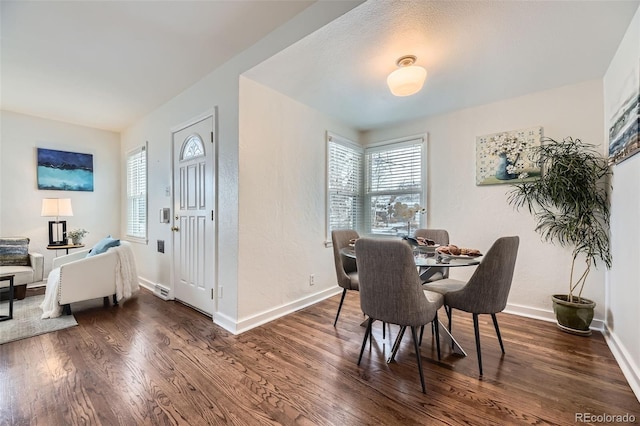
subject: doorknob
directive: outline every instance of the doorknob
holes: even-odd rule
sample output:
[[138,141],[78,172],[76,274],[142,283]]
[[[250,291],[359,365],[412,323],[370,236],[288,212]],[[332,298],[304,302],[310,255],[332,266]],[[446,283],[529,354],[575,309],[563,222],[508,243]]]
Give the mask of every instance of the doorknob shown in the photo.
[[173,226],[172,228],[171,226],[171,231],[175,231],[173,232],[179,231],[179,227]]

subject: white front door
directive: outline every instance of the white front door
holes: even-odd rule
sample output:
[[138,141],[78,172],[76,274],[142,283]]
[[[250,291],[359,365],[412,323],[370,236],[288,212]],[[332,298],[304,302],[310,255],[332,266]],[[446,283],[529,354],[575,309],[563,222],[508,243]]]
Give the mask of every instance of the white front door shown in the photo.
[[173,283],[176,299],[212,316],[214,312],[213,288],[215,288],[214,277],[214,266],[216,257],[214,252],[215,226],[214,216],[215,184],[214,158],[215,154],[214,135],[214,116],[209,116],[173,133],[173,192],[174,196],[173,225],[173,256],[174,270]]

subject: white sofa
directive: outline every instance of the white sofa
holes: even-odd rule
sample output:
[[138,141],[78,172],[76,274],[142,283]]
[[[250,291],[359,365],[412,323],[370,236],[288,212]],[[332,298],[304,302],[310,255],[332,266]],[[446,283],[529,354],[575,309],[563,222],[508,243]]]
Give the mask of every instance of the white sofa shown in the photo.
[[[44,256],[39,253],[28,252],[28,265],[14,265],[12,261],[3,262],[3,256],[0,256],[0,275],[14,275],[14,297],[17,299],[24,299],[26,295],[26,285],[35,282],[39,282],[43,280],[44,266]],[[24,251],[28,250],[29,239],[25,237],[13,237],[11,238],[0,238],[0,246],[3,246],[10,241],[14,243],[23,241]],[[8,287],[9,281],[0,281],[0,287]]]
[[[45,297],[45,302],[52,296],[58,305],[65,308],[65,313],[70,314],[70,304],[76,302],[99,298],[104,298],[108,304],[108,297],[112,296],[115,305],[121,299],[130,297],[139,287],[133,254],[129,242],[121,241],[120,246],[110,248],[106,252],[86,258],[89,250],[84,250],[56,258],[53,262],[53,269],[49,277]],[[46,307],[43,303],[43,310],[47,313]],[[44,317],[54,317],[59,315],[50,315]],[[50,295],[51,291],[57,294]]]

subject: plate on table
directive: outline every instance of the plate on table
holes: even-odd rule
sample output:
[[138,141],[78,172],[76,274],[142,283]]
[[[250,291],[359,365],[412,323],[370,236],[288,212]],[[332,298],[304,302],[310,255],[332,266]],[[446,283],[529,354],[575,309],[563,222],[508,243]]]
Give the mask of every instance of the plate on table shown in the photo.
[[417,252],[426,253],[435,253],[437,248],[440,246],[438,245],[412,245],[412,249]]
[[462,259],[467,260],[474,259],[478,258],[482,256],[482,254],[473,256],[467,255],[454,255],[438,252],[440,256],[445,258],[452,259]]

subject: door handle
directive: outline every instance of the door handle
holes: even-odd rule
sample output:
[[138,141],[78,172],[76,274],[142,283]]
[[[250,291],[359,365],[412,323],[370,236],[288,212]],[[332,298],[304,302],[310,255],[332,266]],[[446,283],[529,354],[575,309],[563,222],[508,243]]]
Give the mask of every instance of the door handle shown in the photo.
[[179,231],[179,227],[174,226],[173,225],[170,229],[175,232]]

